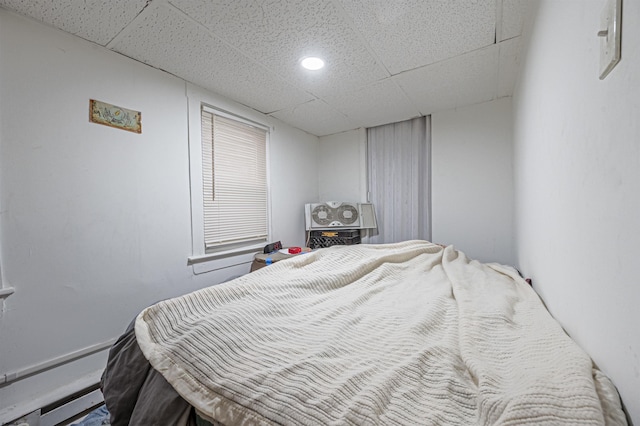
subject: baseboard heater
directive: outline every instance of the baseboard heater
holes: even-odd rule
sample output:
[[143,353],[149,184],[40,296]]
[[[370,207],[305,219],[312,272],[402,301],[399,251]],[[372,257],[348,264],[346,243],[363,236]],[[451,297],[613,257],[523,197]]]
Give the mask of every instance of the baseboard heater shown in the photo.
[[46,406],[27,415],[6,424],[5,426],[55,426],[72,422],[87,414],[104,403],[103,395],[99,388],[99,383],[80,391],[52,404]]
[[[5,426],[54,426],[72,421],[91,411],[103,403],[103,397],[96,379],[93,379],[82,385],[80,390],[49,403],[53,398],[41,401],[42,407],[32,412],[39,404],[31,407],[15,414],[30,413],[8,423],[3,423],[1,418],[0,422]],[[109,349],[117,339],[105,341],[23,369],[0,375],[0,388],[13,382],[21,380],[88,356]]]

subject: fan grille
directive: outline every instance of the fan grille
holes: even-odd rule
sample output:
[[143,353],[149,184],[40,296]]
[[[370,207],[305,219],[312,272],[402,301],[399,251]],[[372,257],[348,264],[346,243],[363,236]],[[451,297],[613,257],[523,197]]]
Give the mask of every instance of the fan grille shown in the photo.
[[348,225],[353,223],[358,220],[358,210],[354,206],[350,205],[341,205],[337,210],[338,221],[344,224]]
[[358,226],[359,224],[359,211],[357,205],[350,203],[326,202],[328,203],[318,204],[312,207],[311,214],[312,219],[316,226],[329,227],[337,227],[353,225]]
[[312,212],[312,216],[314,221],[318,224],[324,226],[329,225],[334,220],[334,216],[331,208],[325,205],[319,205],[314,208]]

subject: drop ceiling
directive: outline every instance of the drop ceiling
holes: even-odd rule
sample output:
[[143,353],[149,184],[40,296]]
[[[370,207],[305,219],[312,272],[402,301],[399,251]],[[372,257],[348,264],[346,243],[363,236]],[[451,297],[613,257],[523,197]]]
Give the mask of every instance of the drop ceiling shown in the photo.
[[[322,136],[362,127],[370,127],[479,103],[511,95],[518,70],[518,59],[525,0],[148,0],[30,0],[0,0],[0,6],[40,21],[156,68],[160,69],[315,135]],[[318,56],[326,61],[325,69],[312,72],[300,68],[299,61],[306,56]]]

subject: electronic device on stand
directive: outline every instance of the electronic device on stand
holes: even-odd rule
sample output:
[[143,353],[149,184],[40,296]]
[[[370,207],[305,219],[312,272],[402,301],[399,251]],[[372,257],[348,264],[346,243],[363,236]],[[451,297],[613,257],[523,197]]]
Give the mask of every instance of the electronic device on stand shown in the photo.
[[361,230],[376,228],[377,226],[374,207],[372,203],[366,203],[331,201],[305,204],[305,220],[307,235],[307,246],[313,249],[327,247],[334,245],[346,245],[359,244],[361,240]]

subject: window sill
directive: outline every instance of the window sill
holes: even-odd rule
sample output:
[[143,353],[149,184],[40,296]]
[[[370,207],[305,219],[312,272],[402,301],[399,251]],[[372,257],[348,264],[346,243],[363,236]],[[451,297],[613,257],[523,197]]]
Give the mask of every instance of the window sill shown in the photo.
[[188,257],[188,265],[192,265],[218,259],[223,259],[243,254],[250,253],[254,254],[263,250],[265,244],[258,244],[254,245],[231,249],[227,250],[208,253],[201,255],[192,256]]
[[209,253],[201,255],[190,256],[187,263],[192,266],[195,274],[199,274],[252,262],[255,254],[263,252],[264,244],[254,245]]

